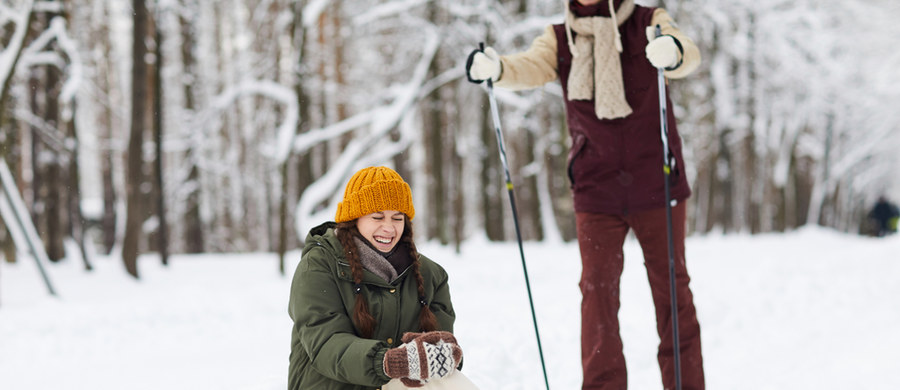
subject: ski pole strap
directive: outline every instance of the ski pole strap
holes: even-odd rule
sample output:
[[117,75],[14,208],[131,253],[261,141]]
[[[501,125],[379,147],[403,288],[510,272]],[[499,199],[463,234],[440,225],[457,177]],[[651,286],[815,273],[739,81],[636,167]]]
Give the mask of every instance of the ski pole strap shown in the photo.
[[684,56],[684,50],[682,45],[679,40],[675,37],[669,34],[666,34],[666,36],[670,36],[673,40],[677,47],[680,55],[677,63],[674,65],[667,67],[664,68],[665,70],[670,71],[674,70],[678,68],[682,65]]
[[[485,80],[476,80],[472,78],[469,72],[471,68],[474,61],[474,56],[480,51],[474,50],[476,51],[472,51],[467,59],[466,66],[466,76],[468,81],[476,84],[480,84]],[[480,50],[483,53],[483,43]]]
[[[487,85],[490,90],[494,90],[493,89],[492,77],[488,77],[486,81]],[[485,49],[485,47],[484,42],[479,42],[479,50],[483,53]]]

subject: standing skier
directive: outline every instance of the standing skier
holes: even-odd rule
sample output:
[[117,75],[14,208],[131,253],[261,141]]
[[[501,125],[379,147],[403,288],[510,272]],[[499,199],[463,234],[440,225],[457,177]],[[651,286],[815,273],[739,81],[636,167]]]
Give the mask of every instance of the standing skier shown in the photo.
[[309,232],[292,282],[289,303],[289,314],[293,321],[288,382],[289,390],[353,390],[376,389],[437,388],[454,382],[454,389],[475,389],[465,377],[456,371],[461,362],[462,352],[452,333],[455,316],[450,298],[447,273],[441,266],[417,252],[411,222],[415,214],[410,188],[396,172],[387,167],[369,167],[359,171],[350,179],[336,213],[335,222],[324,223]]
[[[567,0],[565,23],[548,26],[527,51],[500,57],[493,48],[473,51],[467,62],[467,77],[476,84],[491,78],[496,86],[515,90],[538,87],[558,78],[562,85],[572,146],[569,152],[568,173],[573,191],[577,231],[583,266],[580,285],[582,293],[582,345],[583,389],[626,389],[626,369],[618,321],[620,277],[623,269],[623,243],[629,230],[633,231],[642,248],[657,317],[657,330],[661,340],[658,356],[664,388],[675,389],[676,383],[671,300],[669,290],[667,224],[656,68],[664,68],[667,78],[684,78],[698,67],[701,58],[695,44],[680,32],[665,9],[639,6],[631,0]],[[669,177],[671,190],[675,272],[682,384],[684,389],[701,390],[705,388],[700,335],[685,262],[685,201],[690,191],[684,172],[681,145],[670,100],[667,98],[668,142],[673,169]],[[661,36],[655,34],[655,26],[661,27]]]

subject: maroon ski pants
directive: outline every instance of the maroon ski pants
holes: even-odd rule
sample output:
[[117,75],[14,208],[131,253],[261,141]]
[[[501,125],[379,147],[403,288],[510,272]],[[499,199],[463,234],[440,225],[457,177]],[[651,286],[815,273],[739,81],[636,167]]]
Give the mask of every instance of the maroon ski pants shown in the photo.
[[[623,215],[576,213],[577,234],[582,258],[583,270],[580,285],[583,297],[582,306],[582,345],[583,389],[622,390],[627,388],[626,368],[618,320],[620,279],[624,264],[623,245],[629,229],[633,230],[641,246],[655,308],[660,343],[657,356],[664,389],[675,389],[674,356],[668,259],[667,220],[665,207]],[[703,390],[705,385],[701,351],[700,331],[689,283],[690,279],[686,269],[684,244],[686,207],[681,202],[672,208],[674,252],[682,385],[682,390]]]

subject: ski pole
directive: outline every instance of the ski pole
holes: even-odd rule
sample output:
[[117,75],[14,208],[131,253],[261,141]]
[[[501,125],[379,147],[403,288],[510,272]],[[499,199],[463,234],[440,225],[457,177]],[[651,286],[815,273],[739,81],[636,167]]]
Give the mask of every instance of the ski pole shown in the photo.
[[[511,207],[520,256],[524,274],[535,332],[546,389],[550,389],[540,338],[528,274],[527,268],[524,255],[523,244],[518,220],[517,211],[506,153],[501,129],[497,103],[493,93],[493,89],[492,78],[487,78],[487,86],[493,123],[495,128],[500,157],[505,173],[506,186]],[[484,44],[483,42],[478,45],[483,52]]]
[[[6,202],[9,213],[1,206],[3,216],[10,234],[17,245],[21,243],[15,241],[17,235],[21,235],[22,240],[27,244],[35,261],[41,276],[51,296],[57,295],[43,266],[42,261],[49,262],[48,256],[31,219],[28,214],[8,165],[5,160],[0,159],[0,184],[2,188],[3,198],[0,202]],[[14,234],[17,227],[19,234]]]
[[[661,66],[657,69],[658,77],[658,88],[660,115],[661,136],[663,147],[663,165],[667,230],[669,275],[673,339],[674,365],[676,384],[676,390],[681,390],[681,377],[678,320],[675,273],[673,230],[669,177],[671,170],[668,142],[667,119],[667,103],[664,70]],[[661,36],[661,27],[656,24],[656,37]]]

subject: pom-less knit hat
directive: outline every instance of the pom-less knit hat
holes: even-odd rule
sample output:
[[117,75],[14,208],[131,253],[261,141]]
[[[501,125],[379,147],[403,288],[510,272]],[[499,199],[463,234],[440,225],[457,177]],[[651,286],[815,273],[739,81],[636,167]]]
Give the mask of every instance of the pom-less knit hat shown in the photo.
[[415,213],[413,205],[411,191],[409,186],[396,171],[383,166],[364,168],[353,175],[346,186],[343,199],[338,205],[335,217],[335,222],[344,222],[353,220],[372,213],[387,210],[394,210],[404,213],[411,221]]

